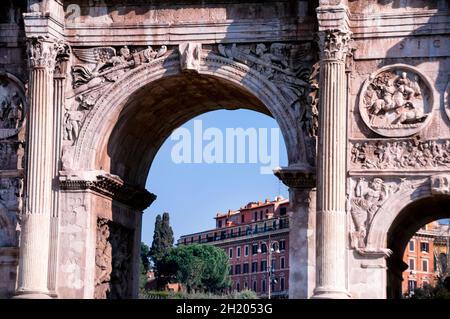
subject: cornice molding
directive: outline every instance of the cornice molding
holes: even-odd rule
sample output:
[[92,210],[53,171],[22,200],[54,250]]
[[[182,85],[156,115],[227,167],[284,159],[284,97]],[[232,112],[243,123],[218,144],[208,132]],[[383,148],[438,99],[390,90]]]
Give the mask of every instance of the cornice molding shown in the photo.
[[100,171],[86,172],[70,172],[62,171],[59,178],[61,190],[68,191],[84,191],[89,190],[117,201],[141,211],[150,206],[152,202],[156,199],[156,195],[149,192],[143,188],[125,183],[120,177]]

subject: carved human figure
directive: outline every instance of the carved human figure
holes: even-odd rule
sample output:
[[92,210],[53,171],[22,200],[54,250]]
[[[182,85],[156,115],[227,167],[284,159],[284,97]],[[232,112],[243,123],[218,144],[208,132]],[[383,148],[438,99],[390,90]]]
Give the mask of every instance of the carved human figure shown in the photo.
[[103,299],[107,298],[107,294],[110,290],[110,283],[112,268],[112,247],[110,241],[109,242],[110,232],[109,227],[106,221],[99,220],[97,228],[97,237],[96,254],[95,261],[96,265],[95,288],[95,299]]
[[355,188],[355,196],[351,201],[351,212],[355,227],[355,231],[352,235],[352,242],[355,247],[365,247],[365,240],[367,233],[367,228],[376,212],[386,197],[387,193],[383,180],[379,178],[374,178],[370,185],[364,178],[360,178]]
[[198,71],[200,67],[201,47],[201,43],[194,43],[188,42],[190,43],[183,43],[179,45],[180,58],[180,62],[181,70],[185,71],[190,70],[194,71]]
[[401,68],[397,69],[387,70],[369,78],[368,83],[363,93],[363,97],[361,101],[360,110],[363,114],[363,120],[378,133],[388,136],[397,136],[395,132],[390,133],[390,130],[405,128],[406,129],[412,129],[419,128],[421,124],[428,118],[428,114],[431,110],[427,96],[427,92],[424,82],[420,80],[420,76],[412,71],[408,72]]
[[64,116],[64,139],[67,140],[73,141],[74,140],[78,137],[80,127],[80,123],[83,118],[83,112],[79,111],[67,111]]

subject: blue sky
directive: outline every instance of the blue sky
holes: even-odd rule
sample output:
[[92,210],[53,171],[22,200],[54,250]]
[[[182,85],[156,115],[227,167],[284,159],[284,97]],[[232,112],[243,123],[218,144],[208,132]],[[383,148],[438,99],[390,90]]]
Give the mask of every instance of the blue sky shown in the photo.
[[[157,214],[161,214],[166,211],[170,213],[171,223],[176,241],[182,235],[214,228],[215,226],[213,218],[217,212],[225,212],[229,209],[237,209],[251,201],[263,200],[267,198],[272,199],[279,193],[286,198],[288,197],[287,187],[278,180],[273,174],[267,175],[260,174],[261,163],[247,164],[210,164],[202,163],[196,164],[174,163],[171,156],[172,149],[178,142],[169,138],[164,143],[153,162],[145,187],[151,192],[157,195],[156,201],[144,212],[142,234],[142,241],[150,245],[153,237],[154,221]],[[278,128],[276,121],[267,115],[247,110],[222,110],[202,114],[181,126],[193,132],[194,120],[202,120],[203,131],[210,127],[218,128],[225,136],[226,128],[267,128],[270,137],[270,128]],[[287,156],[284,142],[280,131],[279,162],[280,166],[287,166]],[[205,141],[203,145],[209,144]]]

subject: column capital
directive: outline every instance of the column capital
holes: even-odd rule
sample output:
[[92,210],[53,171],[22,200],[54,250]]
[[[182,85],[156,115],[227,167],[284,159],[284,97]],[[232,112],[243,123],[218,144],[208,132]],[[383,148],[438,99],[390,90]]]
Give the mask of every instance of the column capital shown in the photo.
[[69,45],[62,40],[46,36],[38,36],[36,37],[31,37],[27,39],[27,51],[28,55],[29,67],[32,69],[40,68],[45,69],[52,73],[54,71],[56,64],[58,55],[68,55],[69,51]]
[[295,189],[311,189],[316,187],[316,175],[314,169],[309,169],[302,167],[294,166],[282,167],[274,169],[274,175],[278,177],[284,184],[290,188]]
[[345,63],[347,56],[350,56],[353,50],[351,35],[352,33],[349,31],[343,31],[339,29],[331,29],[318,32],[318,39],[317,39],[320,51],[320,59],[323,61],[328,60]]

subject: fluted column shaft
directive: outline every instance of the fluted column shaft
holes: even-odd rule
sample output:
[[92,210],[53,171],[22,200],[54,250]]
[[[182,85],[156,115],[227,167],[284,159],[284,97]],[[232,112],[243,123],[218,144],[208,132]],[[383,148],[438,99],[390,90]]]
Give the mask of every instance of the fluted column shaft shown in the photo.
[[54,80],[53,131],[52,177],[52,194],[51,199],[52,203],[50,223],[50,240],[49,265],[48,286],[51,293],[55,293],[57,284],[56,284],[58,260],[59,225],[59,191],[58,178],[60,167],[61,148],[64,110],[64,101],[65,73],[55,74]]
[[22,228],[20,248],[18,287],[17,294],[32,294],[43,297],[48,294],[48,274],[50,238],[50,224],[52,192],[52,162],[53,140],[52,136],[53,116],[53,74],[56,56],[58,52],[58,42],[47,38],[29,38],[28,48],[30,71],[29,109],[27,121],[27,158],[25,207],[22,218]]
[[314,297],[331,298],[344,298],[348,297],[346,281],[346,274],[347,270],[345,249],[346,245],[346,218],[345,207],[346,195],[345,191],[346,179],[346,119],[347,115],[346,98],[347,93],[345,67],[345,57],[347,53],[349,34],[337,30],[321,32],[321,48],[322,52],[320,66],[320,123],[317,172],[318,179],[317,198],[317,259],[316,288],[314,292]]

